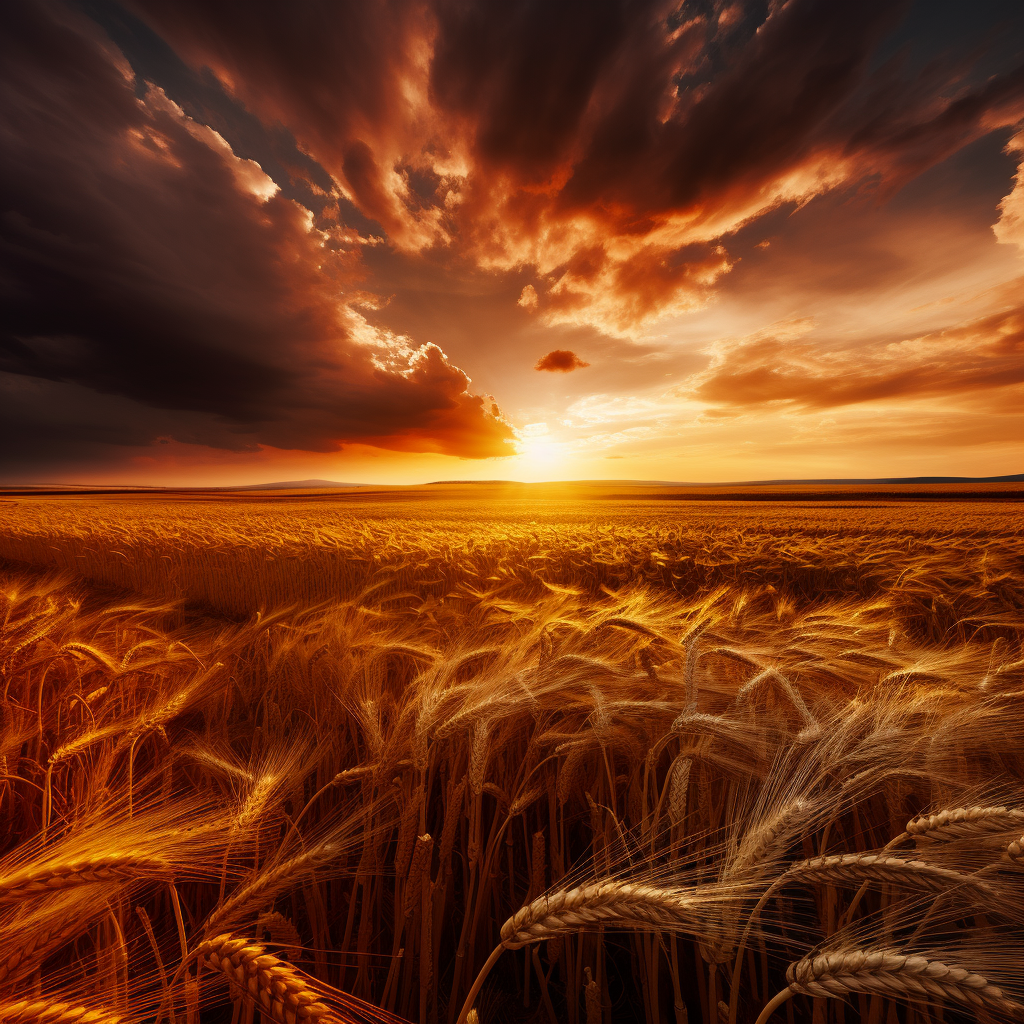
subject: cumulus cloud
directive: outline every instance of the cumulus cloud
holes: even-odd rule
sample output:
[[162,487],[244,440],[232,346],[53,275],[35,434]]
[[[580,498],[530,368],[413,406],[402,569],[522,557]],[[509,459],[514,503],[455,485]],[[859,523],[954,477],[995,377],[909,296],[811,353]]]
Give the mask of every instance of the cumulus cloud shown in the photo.
[[566,373],[580,368],[584,368],[590,365],[573,352],[569,350],[552,350],[539,360],[533,369],[540,371],[561,372]]
[[[471,393],[469,378],[438,349],[373,328],[352,305],[366,271],[344,235],[315,227],[310,211],[283,196],[255,162],[237,158],[221,135],[194,122],[155,85],[135,82],[125,63],[83,20],[63,9],[22,4],[7,7],[0,49],[4,162],[0,178],[6,213],[2,219],[3,329],[0,339],[0,370],[17,377],[68,387],[81,417],[53,416],[50,428],[35,431],[56,460],[69,443],[109,444],[118,433],[110,416],[121,409],[123,437],[139,444],[163,433],[178,440],[237,450],[266,446],[327,452],[353,440],[401,451],[430,451],[472,457],[509,454],[512,432],[487,398]],[[99,433],[80,433],[90,394],[111,397]]]
[[551,274],[552,284],[538,304],[548,325],[593,325],[607,335],[630,338],[666,315],[678,315],[698,309],[708,301],[717,280],[733,266],[721,245],[704,255],[685,250],[680,252],[654,245],[643,245],[621,254],[610,254],[604,246],[581,250],[568,263]]

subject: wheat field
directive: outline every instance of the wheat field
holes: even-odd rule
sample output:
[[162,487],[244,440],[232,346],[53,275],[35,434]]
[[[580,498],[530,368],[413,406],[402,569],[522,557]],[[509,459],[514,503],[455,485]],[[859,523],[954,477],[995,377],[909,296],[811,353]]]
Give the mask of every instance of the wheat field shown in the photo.
[[875,1024],[1017,1019],[1024,1015],[1024,548],[1015,503],[705,504],[438,491],[399,499],[394,493],[291,496],[0,496],[0,1022],[59,1024],[348,1021],[736,1024],[783,1020]]

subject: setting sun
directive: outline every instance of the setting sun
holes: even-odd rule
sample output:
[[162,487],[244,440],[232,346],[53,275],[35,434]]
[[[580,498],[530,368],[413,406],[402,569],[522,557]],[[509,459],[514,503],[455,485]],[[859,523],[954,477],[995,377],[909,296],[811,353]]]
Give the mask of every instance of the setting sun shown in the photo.
[[552,437],[545,423],[527,424],[518,434],[516,441],[517,453],[510,466],[516,476],[521,476],[525,479],[552,479],[551,474],[556,474],[566,466],[566,446]]

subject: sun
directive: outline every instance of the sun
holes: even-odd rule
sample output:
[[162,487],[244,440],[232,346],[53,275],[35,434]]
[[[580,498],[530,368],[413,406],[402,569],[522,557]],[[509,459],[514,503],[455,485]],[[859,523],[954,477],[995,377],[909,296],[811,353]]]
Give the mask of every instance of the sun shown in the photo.
[[551,437],[546,423],[534,423],[526,426],[518,431],[517,444],[518,452],[516,461],[527,474],[534,475],[547,476],[563,464],[565,455],[564,444]]

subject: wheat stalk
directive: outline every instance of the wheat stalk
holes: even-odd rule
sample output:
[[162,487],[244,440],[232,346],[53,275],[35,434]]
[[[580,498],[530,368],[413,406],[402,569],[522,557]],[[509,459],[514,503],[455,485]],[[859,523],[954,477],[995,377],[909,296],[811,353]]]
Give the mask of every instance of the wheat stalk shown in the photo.
[[545,889],[546,857],[546,837],[544,831],[536,831],[532,838],[531,861],[531,879],[527,899],[531,900],[542,893]]
[[469,786],[473,794],[477,796],[482,794],[489,751],[489,725],[481,719],[474,726],[469,760],[468,775]]
[[669,799],[668,811],[669,819],[673,825],[679,825],[686,816],[688,788],[692,762],[691,758],[679,755],[673,763],[670,772]]
[[302,946],[301,938],[293,922],[278,911],[272,911],[259,915],[256,924],[256,934],[262,938],[269,932],[271,942],[279,949],[286,953],[293,959],[298,956]]
[[501,928],[501,943],[495,948],[479,973],[467,997],[459,1017],[459,1024],[464,1024],[482,984],[504,949],[515,950],[530,944],[558,937],[566,933],[598,926],[647,930],[688,932],[703,938],[722,936],[722,927],[706,911],[716,902],[706,894],[698,895],[697,891],[620,881],[611,879],[559,891],[537,898],[520,909]]
[[461,818],[468,779],[464,778],[448,794],[446,804],[444,821],[439,846],[439,867],[447,872],[449,868],[457,831]]
[[779,808],[774,814],[758,823],[741,839],[734,858],[726,871],[729,876],[740,874],[769,858],[777,856],[789,846],[793,839],[795,823],[802,821],[811,805],[808,799],[801,796],[791,800]]
[[409,868],[404,897],[404,917],[410,918],[421,899],[422,890],[424,885],[429,885],[429,872],[434,843],[432,837],[428,833],[417,838]]
[[592,977],[591,967],[584,968],[585,982],[584,988],[586,1005],[587,1024],[601,1024],[602,1016],[602,999],[599,985]]
[[946,892],[955,887],[966,886],[976,895],[984,895],[994,901],[996,896],[989,884],[978,878],[947,868],[921,861],[904,859],[883,854],[841,854],[814,858],[794,863],[770,885],[762,895],[748,918],[739,942],[733,969],[731,989],[734,994],[730,1004],[729,1024],[735,1024],[738,1003],[735,998],[742,968],[742,959],[751,929],[760,912],[771,896],[789,881],[800,880],[837,884],[848,882],[863,882],[861,893],[870,881],[937,892]]
[[263,871],[250,882],[236,891],[213,910],[203,930],[208,934],[224,926],[243,905],[250,903],[253,897],[262,894],[266,898],[275,893],[294,876],[302,872],[312,870],[330,860],[338,852],[335,845],[328,843],[298,854],[276,866]]
[[108,725],[93,729],[70,740],[59,747],[48,757],[48,765],[54,766],[82,751],[94,744],[110,737],[122,734],[126,727],[122,722],[116,721]]

